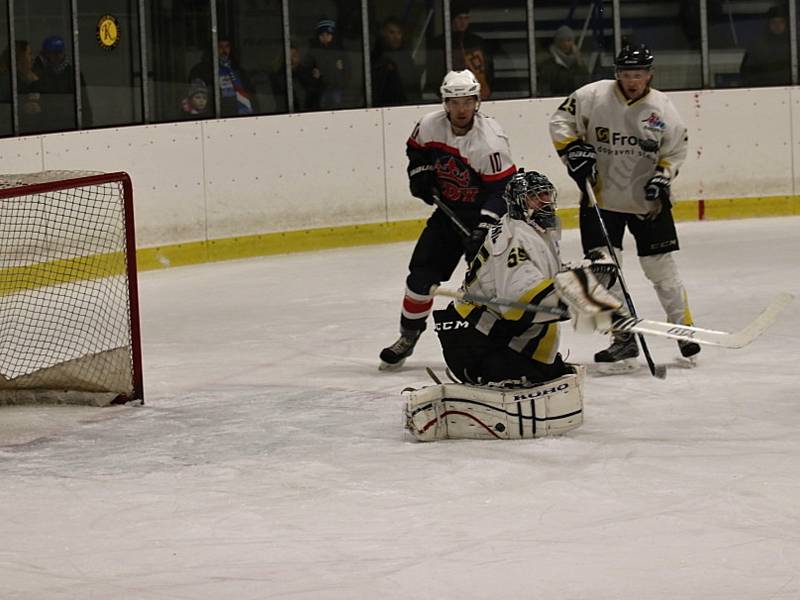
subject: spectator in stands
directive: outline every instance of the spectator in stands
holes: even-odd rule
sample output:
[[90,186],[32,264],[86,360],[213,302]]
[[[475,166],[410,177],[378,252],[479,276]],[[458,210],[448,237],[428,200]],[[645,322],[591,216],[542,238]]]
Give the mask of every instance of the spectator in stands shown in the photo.
[[740,70],[743,85],[749,87],[791,85],[791,71],[790,42],[785,9],[781,6],[773,6],[766,12],[767,22],[767,27],[762,37],[746,50]]
[[[31,133],[39,131],[41,127],[41,109],[39,87],[39,79],[33,70],[33,55],[32,48],[28,41],[18,39],[15,43],[17,88],[19,107],[19,132],[24,133]],[[6,48],[0,59],[0,84],[2,88],[0,95],[0,102],[11,105],[10,48]],[[2,129],[10,134],[10,123]]]
[[421,90],[420,85],[421,73],[405,43],[405,35],[402,23],[394,17],[390,17],[383,22],[379,36],[372,54],[372,63],[373,101],[376,106],[388,106],[419,103],[421,99]]
[[345,52],[340,43],[336,34],[336,21],[323,17],[316,24],[315,37],[311,41],[307,55],[304,59],[303,64],[311,73],[312,78],[318,81],[321,92],[318,109],[332,109],[341,108],[344,104],[345,90],[351,79],[350,65]]
[[204,81],[200,79],[196,79],[190,85],[186,96],[181,102],[181,111],[186,118],[199,118],[211,116],[211,107],[208,96],[208,89]]
[[556,30],[553,42],[550,46],[548,55],[539,68],[539,96],[565,96],[589,82],[591,78],[584,60],[575,42],[575,36],[573,30],[564,24]]
[[[73,65],[67,60],[65,40],[56,34],[46,38],[42,44],[41,53],[34,59],[32,70],[38,78],[38,88],[40,95],[42,131],[53,131],[68,130],[76,128],[75,73]],[[85,89],[86,85],[84,76],[80,74],[82,117],[82,127],[92,126],[92,112]]]
[[[246,70],[240,65],[230,35],[220,34],[218,38],[218,68],[220,99],[220,113],[222,117],[254,114],[257,110],[256,103],[256,90]],[[190,71],[188,80],[192,82],[199,80],[205,83],[208,90],[213,90],[213,76],[212,59],[210,53],[206,53],[200,63],[196,64]]]
[[[481,85],[481,99],[486,101],[491,95],[494,81],[493,54],[488,44],[482,37],[469,31],[470,21],[470,10],[469,3],[465,0],[451,0],[452,70],[457,71],[467,69],[473,73]],[[442,80],[445,73],[444,50],[444,35],[434,38],[432,45],[428,52],[428,61],[426,79],[429,86],[438,85]]]
[[[313,68],[304,62],[298,48],[293,44],[290,49],[290,60],[292,75],[292,80],[294,107],[294,111],[301,111],[319,108],[321,91],[321,79],[312,75]],[[286,97],[286,81],[285,62],[282,53],[273,64],[270,79],[273,91],[277,95]]]

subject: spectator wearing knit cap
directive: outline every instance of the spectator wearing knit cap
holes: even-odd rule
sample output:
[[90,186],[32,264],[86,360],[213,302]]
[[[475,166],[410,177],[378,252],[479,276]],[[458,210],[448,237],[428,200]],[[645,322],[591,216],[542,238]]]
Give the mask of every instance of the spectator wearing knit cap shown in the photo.
[[549,48],[547,57],[538,68],[539,96],[566,96],[590,81],[590,75],[582,56],[575,43],[575,36],[573,30],[564,24],[556,30],[553,42]]
[[332,109],[343,108],[345,99],[345,90],[351,78],[351,74],[349,62],[336,33],[336,21],[323,16],[317,23],[315,33],[303,62],[306,68],[310,69],[312,77],[319,82],[321,93],[318,107],[310,106],[308,108]]
[[190,83],[186,96],[181,102],[181,109],[184,115],[188,118],[198,118],[206,116],[211,116],[210,105],[208,95],[208,88],[203,80],[199,79],[195,79]]

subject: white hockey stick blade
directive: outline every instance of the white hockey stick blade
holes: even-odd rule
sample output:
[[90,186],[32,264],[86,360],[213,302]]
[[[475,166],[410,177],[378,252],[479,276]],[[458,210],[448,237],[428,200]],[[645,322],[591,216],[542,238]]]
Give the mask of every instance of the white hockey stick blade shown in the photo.
[[615,322],[612,327],[612,331],[632,331],[638,333],[660,336],[683,341],[693,341],[700,344],[717,346],[734,349],[742,348],[752,342],[774,323],[778,316],[794,298],[793,294],[782,292],[776,296],[760,315],[739,331],[733,332],[727,332],[642,319],[625,319]]
[[[773,323],[788,304],[792,302],[794,296],[786,291],[776,296],[762,313],[742,329],[736,332],[728,332],[631,317],[619,319],[612,324],[611,332],[633,332],[638,334],[651,335],[684,341],[691,341],[704,345],[711,345],[734,349],[746,346],[759,336]],[[512,307],[534,312],[541,311],[568,318],[568,310],[559,307],[541,306],[503,299],[491,299],[464,293],[460,290],[451,290],[437,287],[430,292],[435,295],[444,296],[484,305],[499,307]]]

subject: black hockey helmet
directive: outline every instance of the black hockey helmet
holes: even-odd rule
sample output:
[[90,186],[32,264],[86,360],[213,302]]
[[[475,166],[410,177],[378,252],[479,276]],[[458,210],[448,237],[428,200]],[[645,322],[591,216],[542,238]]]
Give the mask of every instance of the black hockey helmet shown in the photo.
[[506,186],[504,196],[510,218],[521,220],[544,229],[556,227],[556,220],[555,216],[557,191],[554,186],[546,176],[536,171],[525,172],[523,168],[518,170],[512,177]]
[[615,60],[615,66],[617,70],[638,69],[650,69],[654,61],[654,56],[646,45],[641,44],[637,46],[626,45],[622,48]]

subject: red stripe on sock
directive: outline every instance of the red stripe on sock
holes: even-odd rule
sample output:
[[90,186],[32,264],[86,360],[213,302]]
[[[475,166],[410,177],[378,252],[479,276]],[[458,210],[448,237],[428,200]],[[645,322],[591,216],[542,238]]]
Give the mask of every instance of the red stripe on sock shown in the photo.
[[403,310],[410,314],[418,314],[427,313],[433,307],[433,299],[422,301],[417,301],[405,295],[403,302]]

